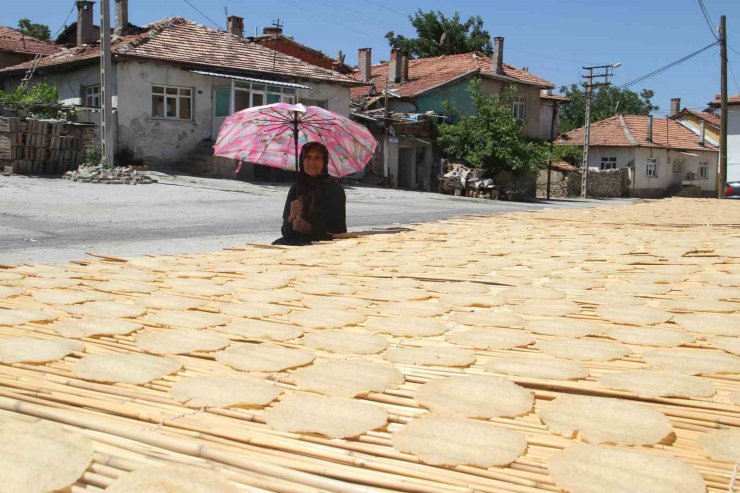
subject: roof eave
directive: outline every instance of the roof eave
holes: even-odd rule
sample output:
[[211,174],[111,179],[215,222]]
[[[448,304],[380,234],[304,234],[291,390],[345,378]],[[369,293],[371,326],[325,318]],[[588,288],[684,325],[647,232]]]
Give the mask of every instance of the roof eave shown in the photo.
[[480,72],[480,76],[487,78],[504,81],[516,84],[527,85],[537,87],[541,89],[553,89],[555,86],[551,83],[546,83],[548,84],[533,82],[525,81],[511,77],[487,72]]

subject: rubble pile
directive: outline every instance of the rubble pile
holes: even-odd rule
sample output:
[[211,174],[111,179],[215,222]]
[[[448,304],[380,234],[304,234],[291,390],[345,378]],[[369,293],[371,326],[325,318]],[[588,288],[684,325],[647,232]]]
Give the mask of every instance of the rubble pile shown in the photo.
[[77,170],[67,172],[61,177],[75,182],[90,183],[113,184],[132,184],[130,185],[155,183],[158,181],[142,171],[130,166],[115,167],[111,168],[102,165],[92,166],[81,165]]

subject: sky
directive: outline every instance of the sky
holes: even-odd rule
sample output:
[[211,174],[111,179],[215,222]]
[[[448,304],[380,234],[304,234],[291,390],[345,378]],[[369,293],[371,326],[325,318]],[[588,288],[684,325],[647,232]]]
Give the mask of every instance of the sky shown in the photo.
[[[246,34],[252,34],[278,19],[284,26],[284,33],[297,41],[333,56],[341,49],[346,55],[346,63],[356,65],[358,48],[371,47],[373,63],[388,59],[390,48],[384,36],[389,31],[412,37],[416,34],[407,17],[417,10],[438,10],[449,16],[458,11],[463,19],[479,15],[491,36],[504,36],[504,61],[518,67],[528,67],[531,72],[553,82],[556,87],[580,82],[581,66],[620,63],[612,80],[615,85],[625,84],[702,48],[714,41],[712,32],[700,9],[698,0],[456,0],[268,0],[129,0],[129,16],[132,23],[142,25],[170,16],[181,16],[205,25],[225,27],[227,13],[244,17]],[[646,87],[655,91],[653,103],[660,107],[655,115],[666,116],[671,97],[681,97],[683,107],[702,110],[720,89],[720,66],[719,47],[715,46],[669,70],[629,88],[638,91]],[[47,24],[54,34],[76,19],[73,0],[3,0],[0,25],[14,26],[20,18],[30,18],[32,22]],[[703,0],[715,29],[722,14],[727,16],[729,50],[728,93],[740,95],[740,0]],[[95,5],[95,16],[98,23],[99,7]]]

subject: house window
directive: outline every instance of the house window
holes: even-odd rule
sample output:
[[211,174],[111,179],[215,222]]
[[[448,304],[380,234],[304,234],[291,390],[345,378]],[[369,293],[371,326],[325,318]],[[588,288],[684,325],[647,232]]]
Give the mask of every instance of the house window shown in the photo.
[[648,158],[646,162],[646,176],[649,177],[657,177],[657,159],[655,158]]
[[192,120],[192,89],[169,86],[152,86],[152,117],[169,119],[188,120]]
[[677,160],[673,160],[672,165],[672,170],[673,174],[677,174],[678,175],[683,174],[684,170],[684,162],[685,161],[676,159]]
[[615,169],[617,168],[616,157],[602,157],[600,163],[600,170],[608,170]]
[[702,179],[708,179],[708,162],[700,162],[699,165],[699,178]]
[[268,86],[262,84],[243,82],[237,82],[235,85],[235,112],[247,108],[280,102],[284,102],[294,104],[296,99],[296,90],[293,88],[285,88],[277,86]]
[[84,92],[85,97],[84,102],[84,106],[89,107],[101,107],[101,102],[100,85],[94,85],[92,86],[85,87]]
[[513,103],[512,111],[515,118],[524,120],[526,117],[526,97],[519,97],[517,96],[513,98]]
[[323,100],[311,99],[302,98],[301,100],[300,98],[300,103],[304,104],[306,106],[316,106],[324,109],[328,109],[328,104],[327,100]]

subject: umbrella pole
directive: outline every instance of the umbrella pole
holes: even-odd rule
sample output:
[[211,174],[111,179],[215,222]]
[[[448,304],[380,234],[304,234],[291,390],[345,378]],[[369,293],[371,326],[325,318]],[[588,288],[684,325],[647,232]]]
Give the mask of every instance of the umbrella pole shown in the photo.
[[296,111],[293,123],[293,130],[295,157],[295,165],[296,173],[300,172],[299,171],[299,166],[298,143],[299,136],[298,131],[298,116]]

